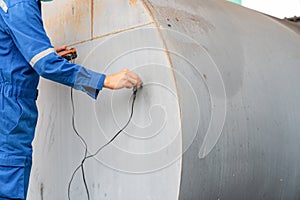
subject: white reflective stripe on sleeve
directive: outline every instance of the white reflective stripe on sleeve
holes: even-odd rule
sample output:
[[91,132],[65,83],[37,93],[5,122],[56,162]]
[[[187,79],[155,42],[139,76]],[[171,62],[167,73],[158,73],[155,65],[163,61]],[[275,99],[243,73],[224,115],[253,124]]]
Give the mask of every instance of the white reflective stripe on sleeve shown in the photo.
[[54,53],[55,51],[55,49],[53,48],[49,48],[41,52],[36,55],[31,59],[30,64],[33,68],[34,66],[37,62],[51,53]]
[[6,4],[3,0],[0,0],[0,6],[5,13],[7,13],[8,9],[7,5]]

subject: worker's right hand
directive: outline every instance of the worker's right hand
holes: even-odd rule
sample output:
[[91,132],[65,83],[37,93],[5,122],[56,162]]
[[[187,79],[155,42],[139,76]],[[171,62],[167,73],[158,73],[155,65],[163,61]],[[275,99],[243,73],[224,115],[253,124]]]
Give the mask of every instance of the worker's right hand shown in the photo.
[[142,84],[142,82],[139,76],[133,72],[127,69],[125,69],[113,75],[107,75],[104,82],[104,87],[106,88],[116,90],[114,89],[131,88],[135,87],[140,88]]

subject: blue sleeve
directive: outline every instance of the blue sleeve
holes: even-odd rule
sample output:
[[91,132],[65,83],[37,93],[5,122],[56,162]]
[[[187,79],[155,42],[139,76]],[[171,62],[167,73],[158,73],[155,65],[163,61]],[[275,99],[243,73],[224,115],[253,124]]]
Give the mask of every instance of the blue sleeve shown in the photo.
[[106,75],[98,73],[75,64],[70,63],[56,54],[44,29],[39,6],[38,1],[34,0],[26,1],[22,1],[16,4],[8,6],[8,12],[4,14],[4,19],[8,29],[9,34],[11,35],[12,39],[19,50],[28,63],[29,63],[39,75],[45,78],[74,88],[75,89],[80,90],[86,93],[90,96],[96,99],[100,90],[102,89]]

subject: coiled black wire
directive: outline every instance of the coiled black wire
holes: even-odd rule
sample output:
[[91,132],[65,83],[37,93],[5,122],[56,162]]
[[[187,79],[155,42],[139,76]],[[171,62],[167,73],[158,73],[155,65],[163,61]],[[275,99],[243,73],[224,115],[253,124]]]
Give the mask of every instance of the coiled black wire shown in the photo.
[[129,124],[132,119],[134,110],[134,106],[136,98],[137,93],[137,89],[138,88],[134,87],[133,92],[133,98],[131,108],[131,113],[129,118],[127,122],[122,129],[117,132],[112,139],[98,149],[95,153],[88,156],[88,146],[86,142],[82,136],[79,133],[76,128],[75,123],[75,112],[73,94],[73,88],[71,88],[71,94],[72,114],[72,126],[74,131],[80,140],[81,140],[84,145],[85,150],[84,152],[84,156],[82,160],[80,165],[76,168],[72,175],[68,185],[68,199],[71,200],[70,193],[71,185],[75,175],[79,169],[81,169],[83,181],[87,196],[88,200],[90,200],[90,196],[86,179],[85,174],[84,168],[84,164],[86,161],[86,160],[91,158],[94,157],[106,147],[114,141],[119,135]]

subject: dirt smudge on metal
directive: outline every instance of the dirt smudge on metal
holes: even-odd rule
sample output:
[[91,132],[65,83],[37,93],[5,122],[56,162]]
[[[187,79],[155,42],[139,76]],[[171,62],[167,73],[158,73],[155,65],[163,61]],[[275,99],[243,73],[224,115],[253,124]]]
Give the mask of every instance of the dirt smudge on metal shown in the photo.
[[156,7],[156,9],[160,19],[169,19],[166,25],[170,27],[169,24],[173,23],[187,31],[191,33],[198,32],[200,31],[202,34],[210,32],[210,31],[215,29],[215,27],[208,21],[199,15],[195,15],[191,13],[189,13],[183,10],[176,10],[172,8],[166,7]]
[[42,182],[40,186],[40,190],[41,200],[45,199],[44,198],[44,186]]

